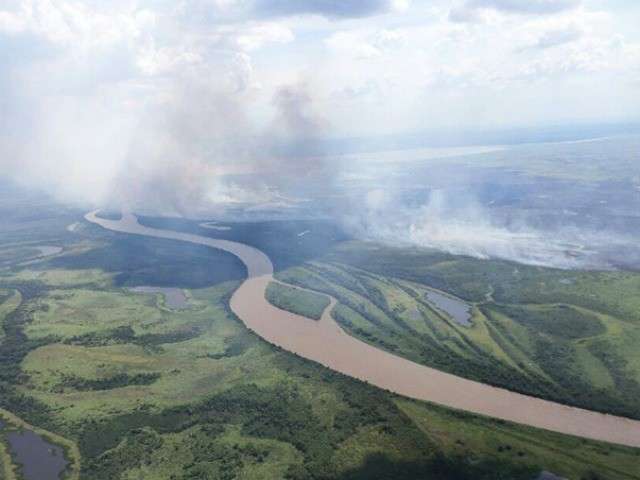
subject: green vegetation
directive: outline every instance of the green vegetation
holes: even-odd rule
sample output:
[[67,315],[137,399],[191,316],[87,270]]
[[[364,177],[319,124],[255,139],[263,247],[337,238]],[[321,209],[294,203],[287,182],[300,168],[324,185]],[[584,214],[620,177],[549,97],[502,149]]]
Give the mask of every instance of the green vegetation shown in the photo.
[[[392,396],[271,348],[252,335],[224,309],[224,302],[236,284],[228,283],[218,287],[194,291],[194,300],[206,305],[210,321],[197,337],[182,342],[162,344],[158,350],[122,340],[100,344],[49,343],[31,351],[21,365],[27,380],[17,387],[24,398],[33,398],[37,402],[22,409],[24,416],[34,416],[80,444],[84,472],[92,478],[129,478],[134,475],[147,475],[141,478],[234,478],[240,475],[263,479],[272,472],[284,478],[371,478],[371,468],[382,463],[388,471],[407,475],[449,469],[461,478],[483,478],[481,468],[473,463],[453,461],[400,413]],[[162,373],[154,382],[131,385],[106,385],[99,379],[113,379],[112,371]],[[89,314],[104,307],[104,298],[93,295],[94,306],[87,302],[86,295],[60,297],[57,285],[45,301],[72,304],[75,298]],[[502,461],[497,465],[514,473],[513,478],[529,478],[539,470],[534,459],[515,465]],[[362,463],[353,461],[354,444],[369,446],[361,455]],[[180,325],[180,313],[165,317],[169,329]],[[113,292],[129,303],[146,297]],[[81,385],[100,383],[100,388],[77,388],[79,381]],[[132,331],[138,319],[135,310],[131,310]],[[73,386],[59,388],[72,377]],[[188,312],[192,319],[197,321],[198,312]],[[53,323],[57,316],[44,316]]]
[[[228,299],[238,283],[237,270],[226,269],[224,275],[206,275],[227,257],[212,251],[195,251],[202,274],[193,284],[186,273],[173,276],[165,264],[175,255],[173,269],[192,269],[191,253],[168,241],[140,242],[138,238],[114,235],[67,217],[38,220],[32,229],[11,229],[12,242],[22,235],[33,238],[58,236],[65,246],[65,255],[23,266],[11,264],[0,273],[1,308],[15,301],[4,313],[0,346],[0,405],[30,424],[24,428],[46,429],[53,441],[64,446],[74,465],[83,465],[81,478],[170,480],[218,478],[355,479],[534,479],[543,468],[571,479],[639,479],[640,451],[538,431],[404,399],[343,376],[270,346],[248,331],[228,309]],[[370,335],[368,340],[406,355],[426,354],[425,360],[500,372],[499,365],[530,383],[529,371],[545,378],[539,366],[520,367],[514,358],[535,351],[528,325],[507,317],[500,307],[538,308],[530,305],[484,303],[486,292],[478,280],[472,328],[458,327],[424,301],[425,284],[416,279],[370,273],[334,256],[347,254],[337,248],[332,259],[288,270],[284,276],[341,299],[335,314]],[[617,331],[619,342],[627,341],[631,322],[566,301],[575,315],[585,315],[590,323],[577,339],[563,330],[548,333],[549,339],[584,345],[579,361],[590,364],[590,374],[604,385],[627,381],[626,370],[636,368],[630,359],[624,369],[608,347],[608,336]],[[167,286],[190,289],[192,309],[172,312],[159,307],[152,296],[131,294],[122,285],[153,284],[152,278]],[[511,346],[528,346],[521,353],[505,347],[493,316],[515,333]],[[468,300],[469,295],[443,288]],[[72,235],[65,226],[77,222]],[[297,306],[299,289],[291,298]]]
[[19,292],[14,290],[5,290],[0,292],[0,342],[1,344],[5,336],[4,329],[4,324],[5,318],[17,308],[21,302],[21,296]]
[[[484,261],[426,250],[388,248],[373,244],[350,242],[340,246],[321,260],[294,267],[278,274],[281,280],[335,296],[339,302],[333,311],[334,318],[351,334],[365,341],[418,362],[459,375],[513,390],[591,409],[640,418],[640,360],[635,353],[640,339],[639,296],[640,274],[629,272],[592,272],[566,271],[524,266],[502,261]],[[429,288],[437,288],[466,300],[472,305],[472,324],[471,328],[458,325],[445,313],[428,302],[426,296]]]
[[[610,478],[623,477],[634,478],[640,476],[639,461],[640,455],[637,450],[593,444],[578,438],[562,436],[549,432],[538,431],[522,426],[514,426],[498,420],[489,420],[439,407],[429,406],[408,399],[400,399],[396,402],[401,411],[414,421],[420,429],[454,456],[483,458],[488,457],[517,463],[531,454],[545,459],[545,470],[557,473],[562,472],[570,479]],[[456,431],[450,430],[451,423],[464,422],[464,427]]]
[[295,288],[275,282],[271,282],[268,286],[266,292],[266,297],[269,302],[275,306],[282,309],[317,320],[321,318],[323,312],[329,306],[330,302],[329,297],[298,288]]
[[15,469],[9,452],[7,447],[5,446],[4,442],[0,441],[0,480],[17,480]]
[[62,389],[69,388],[79,391],[98,390],[109,390],[134,385],[148,385],[154,382],[160,378],[160,373],[142,373],[131,375],[124,373],[120,373],[107,378],[93,379],[86,379],[71,375],[67,375],[63,377],[61,385]]
[[[107,244],[78,254],[58,257],[47,262],[48,269],[61,269],[81,272],[85,269],[95,269],[113,274],[115,286],[140,286],[149,285],[167,287],[199,288],[229,280],[240,280],[246,276],[246,270],[243,264],[233,255],[220,251],[215,253],[209,248],[176,241],[120,235]],[[215,268],[208,267],[215,258]],[[92,230],[100,228],[92,224]]]
[[531,306],[510,306],[506,305],[493,308],[533,332],[543,332],[551,336],[557,337],[568,340],[574,340],[602,335],[607,332],[604,326],[595,314],[578,310],[574,307],[563,305]]
[[177,218],[162,218],[143,217],[139,218],[141,224],[153,227],[195,233],[199,235],[231,240],[254,246],[268,255],[273,264],[276,272],[317,258],[331,251],[332,247],[347,239],[346,236],[337,225],[329,221],[313,220],[263,221],[240,223],[226,223],[232,227],[228,230],[214,230],[199,226],[200,222]]

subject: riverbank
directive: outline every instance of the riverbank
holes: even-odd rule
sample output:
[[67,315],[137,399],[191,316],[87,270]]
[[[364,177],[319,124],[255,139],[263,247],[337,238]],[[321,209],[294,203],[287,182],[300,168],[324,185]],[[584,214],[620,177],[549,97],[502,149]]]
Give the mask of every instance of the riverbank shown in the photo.
[[110,220],[97,217],[95,212],[87,214],[86,219],[107,229],[127,233],[179,240],[221,249],[236,255],[247,267],[250,276],[236,291],[230,300],[231,309],[249,328],[270,343],[344,374],[407,397],[432,402],[452,408],[566,434],[640,448],[640,421],[623,418],[568,406],[516,393],[459,377],[417,364],[376,348],[346,334],[331,317],[330,308],[325,310],[319,322],[274,307],[265,298],[266,287],[273,279],[273,267],[268,257],[257,249],[237,242],[214,239],[197,235],[148,227],[139,224],[133,215],[128,215],[119,220]]

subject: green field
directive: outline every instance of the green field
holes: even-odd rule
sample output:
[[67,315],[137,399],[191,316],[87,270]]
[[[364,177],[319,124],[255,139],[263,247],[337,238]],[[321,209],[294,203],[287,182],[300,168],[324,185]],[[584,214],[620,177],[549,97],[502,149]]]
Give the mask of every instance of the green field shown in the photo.
[[[77,309],[75,316],[65,315],[76,328],[29,352],[20,366],[27,379],[16,388],[20,394],[37,402],[21,413],[38,419],[45,410],[53,417],[45,422],[48,428],[78,442],[86,478],[376,478],[372,472],[385,472],[393,478],[416,478],[425,472],[445,472],[439,478],[491,478],[494,471],[510,472],[506,478],[532,478],[541,467],[576,478],[591,471],[606,474],[608,478],[632,478],[639,452],[619,447],[607,446],[466,415],[397,397],[348,379],[270,347],[250,333],[226,310],[224,301],[236,285],[232,282],[191,292],[201,310],[170,314],[149,303],[149,296],[112,291],[88,296],[84,290],[63,298],[56,287],[37,304]],[[106,307],[129,311],[128,324],[134,332],[131,337],[119,337],[94,319]],[[99,382],[125,372],[130,376],[153,373],[160,376],[149,384],[116,385],[111,388],[77,388],[78,381]],[[187,339],[169,336],[183,331],[185,324],[198,326],[198,335]],[[38,325],[56,324],[59,317],[35,313]],[[108,325],[123,324],[123,319],[115,314]],[[162,344],[151,340],[154,334],[166,334]],[[41,328],[30,333],[36,341],[41,338]],[[153,320],[146,328],[142,326],[149,317]]]
[[[422,250],[396,249],[355,242],[343,244],[320,260],[289,269],[277,275],[282,280],[333,295],[339,302],[333,312],[334,318],[351,334],[365,341],[415,361],[463,376],[510,389],[586,408],[640,418],[640,356],[637,349],[640,339],[640,294],[640,274],[628,272],[579,272],[530,267],[497,261],[483,261]],[[472,327],[462,326],[428,300],[427,293],[434,288],[467,301],[472,313]]]
[[[0,307],[3,335],[0,345],[0,406],[33,426],[60,436],[54,442],[79,447],[83,478],[94,479],[335,479],[535,479],[543,469],[571,479],[640,479],[640,451],[517,426],[399,397],[335,373],[271,346],[249,332],[229,310],[228,299],[238,283],[238,271],[227,255],[198,249],[181,253],[176,243],[159,241],[145,243],[134,237],[118,236],[66,217],[28,228],[17,225],[8,235],[15,244],[19,237],[59,236],[64,254],[25,265],[9,264],[0,271]],[[592,355],[579,360],[605,388],[615,383],[608,363],[596,359],[611,355],[607,342],[617,333],[620,342],[631,341],[635,320],[624,320],[573,301],[570,318],[586,318],[584,329],[575,330],[544,323],[566,307],[498,302],[499,286],[496,282],[493,302],[479,280],[467,286],[476,296],[394,271],[383,277],[372,261],[368,272],[350,256],[356,247],[347,243],[322,260],[287,269],[282,277],[337,296],[336,318],[353,334],[402,355],[461,368],[466,364],[470,376],[493,368],[530,382],[539,376],[559,391],[564,387],[546,372],[547,364],[526,365],[535,351],[530,329],[549,329],[548,340],[581,345]],[[459,327],[420,298],[432,286],[474,303],[472,328]],[[187,289],[191,297],[188,310],[168,311],[155,296],[130,293],[124,286],[154,284]],[[291,307],[317,313],[327,300],[321,295],[301,296],[301,290],[285,289]],[[171,275],[171,268],[188,269],[198,262],[199,275],[193,280],[184,275]],[[534,328],[522,323],[533,308]],[[65,226],[74,222],[81,223],[69,237]],[[228,267],[211,275],[218,264]],[[433,261],[435,271],[444,265]]]
[[2,343],[4,339],[5,335],[4,330],[4,320],[6,317],[8,315],[16,309],[21,302],[21,296],[19,292],[15,290],[2,290],[0,293],[0,328],[0,343]]
[[271,304],[285,310],[317,320],[321,318],[323,312],[329,306],[330,302],[328,297],[311,292],[281,284],[276,282],[271,282],[268,286],[266,292],[266,298]]

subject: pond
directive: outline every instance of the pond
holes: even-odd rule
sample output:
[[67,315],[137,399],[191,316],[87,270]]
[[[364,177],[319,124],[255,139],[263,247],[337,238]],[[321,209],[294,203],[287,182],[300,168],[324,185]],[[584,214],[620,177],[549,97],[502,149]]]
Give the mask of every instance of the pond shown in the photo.
[[20,466],[22,472],[22,476],[27,480],[58,480],[61,476],[62,472],[66,469],[68,462],[65,458],[62,447],[50,443],[41,436],[30,430],[24,430],[22,431],[13,431],[6,434],[10,452],[14,462]]
[[140,286],[132,288],[128,290],[135,293],[150,294],[162,294],[165,299],[165,305],[169,308],[178,310],[183,309],[187,309],[189,306],[187,297],[182,289],[169,287]]
[[471,306],[461,300],[455,298],[435,291],[430,290],[425,293],[426,300],[438,308],[438,309],[443,311],[451,317],[457,324],[467,327],[472,326],[471,317]]

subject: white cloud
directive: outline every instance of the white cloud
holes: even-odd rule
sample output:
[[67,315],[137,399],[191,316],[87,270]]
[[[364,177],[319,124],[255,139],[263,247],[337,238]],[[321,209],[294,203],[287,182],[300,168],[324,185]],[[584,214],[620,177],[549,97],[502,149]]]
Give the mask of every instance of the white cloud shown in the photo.
[[283,25],[276,23],[261,23],[257,24],[251,24],[247,26],[237,27],[228,29],[222,28],[218,30],[218,34],[229,37],[239,49],[250,51],[258,49],[269,43],[288,43],[294,40],[293,32],[288,28]]
[[391,11],[405,11],[409,5],[409,0],[361,0],[355,1],[313,0],[255,0],[250,3],[249,11],[257,15],[268,16],[309,15],[319,15],[331,18],[356,18],[372,16]]
[[338,31],[332,34],[325,40],[325,44],[335,52],[348,55],[357,59],[371,59],[385,54],[392,53],[406,44],[406,37],[401,29],[377,29],[375,30],[362,30]]
[[576,8],[581,4],[581,0],[468,0],[465,5],[466,8],[490,9],[496,11],[508,13],[527,14],[541,15],[552,14]]
[[149,10],[128,10],[111,13],[98,12],[79,2],[63,1],[55,2],[48,0],[34,0],[30,1],[17,2],[13,9],[0,11],[0,30],[10,34],[30,34],[41,37],[50,42],[77,49],[87,49],[99,47],[108,47],[124,40],[134,40],[140,36],[145,28],[153,26],[156,14]]
[[[520,2],[509,0],[444,2],[368,1],[359,6],[348,2],[308,2],[233,0],[182,0],[178,2],[153,2],[134,0],[5,0],[0,7],[0,95],[4,117],[0,119],[0,156],[34,164],[49,153],[71,173],[78,191],[86,190],[80,178],[94,168],[105,177],[124,161],[136,134],[133,127],[170,113],[172,108],[199,110],[198,101],[210,102],[209,108],[193,117],[208,119],[219,107],[226,112],[237,110],[228,106],[236,101],[243,114],[229,119],[240,126],[229,131],[213,120],[218,132],[265,129],[277,114],[272,98],[282,86],[310,79],[314,110],[340,135],[383,133],[447,126],[499,125],[586,120],[612,121],[621,117],[636,117],[640,107],[640,30],[620,28],[625,10],[594,9],[574,1]],[[209,134],[185,120],[198,138]],[[50,178],[57,178],[54,164],[42,169]],[[154,149],[148,150],[149,156],[161,155]]]
[[549,30],[544,32],[532,43],[526,46],[525,49],[545,49],[567,44],[576,41],[582,37],[583,33],[580,29],[573,26],[561,29]]

